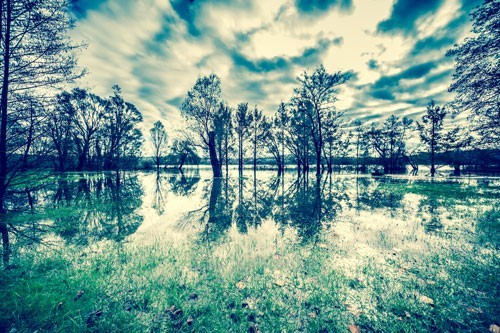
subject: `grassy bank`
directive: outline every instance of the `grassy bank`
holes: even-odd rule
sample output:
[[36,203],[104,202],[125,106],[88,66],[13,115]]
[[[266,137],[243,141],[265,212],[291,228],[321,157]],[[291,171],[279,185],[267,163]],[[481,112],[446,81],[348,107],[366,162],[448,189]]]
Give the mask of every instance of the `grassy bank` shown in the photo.
[[[404,249],[386,247],[376,259],[356,253],[357,249],[331,234],[320,242],[301,247],[285,236],[278,241],[260,242],[247,238],[211,244],[190,241],[172,244],[158,239],[147,245],[102,242],[86,248],[68,247],[63,251],[42,247],[25,250],[12,259],[13,265],[0,273],[0,331],[37,332],[167,332],[171,331],[222,332],[276,332],[280,331],[345,332],[359,330],[363,332],[487,331],[492,324],[499,324],[500,315],[497,302],[500,297],[498,272],[500,265],[496,244],[487,241],[480,246],[473,246],[449,238],[425,245],[433,248],[425,255]],[[352,254],[357,261],[342,260]]]

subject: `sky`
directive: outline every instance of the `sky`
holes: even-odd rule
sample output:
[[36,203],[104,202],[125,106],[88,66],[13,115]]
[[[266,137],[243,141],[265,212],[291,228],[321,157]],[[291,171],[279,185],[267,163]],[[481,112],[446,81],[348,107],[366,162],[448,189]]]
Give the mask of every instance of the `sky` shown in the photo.
[[72,0],[75,25],[70,35],[77,41],[88,43],[87,47],[79,52],[79,65],[88,69],[88,74],[79,84],[104,97],[111,95],[111,88],[115,83],[121,87],[124,98],[137,106],[144,116],[143,129],[150,129],[154,121],[161,120],[170,132],[183,125],[179,109],[187,93],[198,77],[215,73],[221,78],[223,99],[233,107],[242,102],[248,102],[250,106],[256,105],[268,115],[274,113],[281,101],[288,102],[298,84],[297,77],[305,71],[311,72],[322,63],[330,74],[337,71],[353,71],[353,78],[339,91],[337,109],[344,111],[347,117],[368,122],[382,121],[390,115],[407,116],[417,119],[425,112],[425,106],[431,98],[441,105],[454,97],[447,90],[451,82],[454,60],[445,56],[446,51],[468,34],[471,27],[469,12],[481,2],[476,0],[205,0]]

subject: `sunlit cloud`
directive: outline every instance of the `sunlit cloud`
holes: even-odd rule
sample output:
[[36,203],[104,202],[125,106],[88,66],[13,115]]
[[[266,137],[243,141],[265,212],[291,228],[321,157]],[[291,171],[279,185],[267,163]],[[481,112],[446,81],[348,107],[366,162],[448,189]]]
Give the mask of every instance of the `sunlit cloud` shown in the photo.
[[422,113],[430,97],[441,103],[452,99],[447,92],[454,63],[444,56],[446,50],[466,35],[470,29],[468,11],[480,1],[458,0],[356,0],[307,1],[295,0],[258,1],[150,0],[141,1],[125,0],[74,0],[75,27],[71,34],[75,39],[88,41],[88,48],[80,55],[80,64],[88,68],[90,74],[80,84],[103,96],[109,96],[112,84],[120,84],[126,99],[137,105],[144,115],[144,129],[148,129],[155,120],[162,119],[169,130],[181,126],[180,106],[187,92],[198,76],[215,73],[221,77],[224,100],[234,106],[240,102],[257,105],[268,114],[274,112],[280,102],[289,100],[297,84],[296,77],[306,70],[311,71],[320,64],[324,64],[328,71],[353,71],[354,79],[341,90],[337,107],[352,117],[371,121],[384,118],[393,113],[415,117]]

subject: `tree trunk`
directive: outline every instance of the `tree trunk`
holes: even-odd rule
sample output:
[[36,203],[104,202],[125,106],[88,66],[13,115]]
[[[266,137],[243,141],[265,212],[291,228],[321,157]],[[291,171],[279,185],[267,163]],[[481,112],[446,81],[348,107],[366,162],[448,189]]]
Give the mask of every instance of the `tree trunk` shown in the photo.
[[257,161],[257,144],[255,138],[254,141],[255,139],[254,144],[253,161],[253,166],[254,172],[256,171]]
[[316,149],[316,175],[320,175],[322,170],[321,159],[321,149],[318,153],[318,148],[320,149],[320,147],[318,147]]
[[226,131],[225,138],[225,165],[226,177],[228,177],[228,160],[229,156],[228,147],[228,135]]
[[460,176],[461,174],[460,165],[461,167],[460,163],[456,162],[454,162],[454,174],[452,175],[456,176]]
[[[9,238],[7,225],[4,221],[3,216],[5,213],[4,200],[7,187],[7,122],[8,100],[10,61],[10,35],[12,14],[11,5],[11,0],[6,0],[6,7],[7,11],[6,20],[6,29],[4,38],[3,57],[3,78],[1,96],[1,114],[0,137],[0,233],[2,234],[3,256],[4,265],[7,265],[9,260]],[[0,8],[0,21],[3,17],[3,14]],[[0,4],[3,10],[3,0]],[[0,23],[0,29],[3,27]]]
[[215,139],[215,132],[210,130],[209,135],[209,152],[210,160],[213,172],[213,176],[216,177],[221,177],[222,175],[221,168],[217,155]]
[[181,156],[181,160],[180,158],[178,169],[180,169],[178,170],[182,172],[182,169],[186,159],[187,155],[188,154],[182,154]]

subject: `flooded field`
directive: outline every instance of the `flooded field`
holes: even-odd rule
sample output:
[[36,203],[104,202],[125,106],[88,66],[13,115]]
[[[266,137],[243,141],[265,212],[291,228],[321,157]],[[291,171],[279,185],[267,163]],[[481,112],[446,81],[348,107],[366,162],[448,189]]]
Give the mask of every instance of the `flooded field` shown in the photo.
[[291,172],[280,178],[272,171],[246,172],[242,179],[236,173],[228,178],[214,179],[206,171],[190,170],[183,173],[169,173],[81,174],[74,173],[41,181],[36,188],[17,187],[9,196],[10,258],[1,274],[0,329],[7,331],[135,331],[161,332],[165,331],[304,332],[360,332],[487,331],[500,324],[499,295],[500,179],[483,177],[445,178],[430,179],[408,176],[377,177],[351,174],[302,178]]

